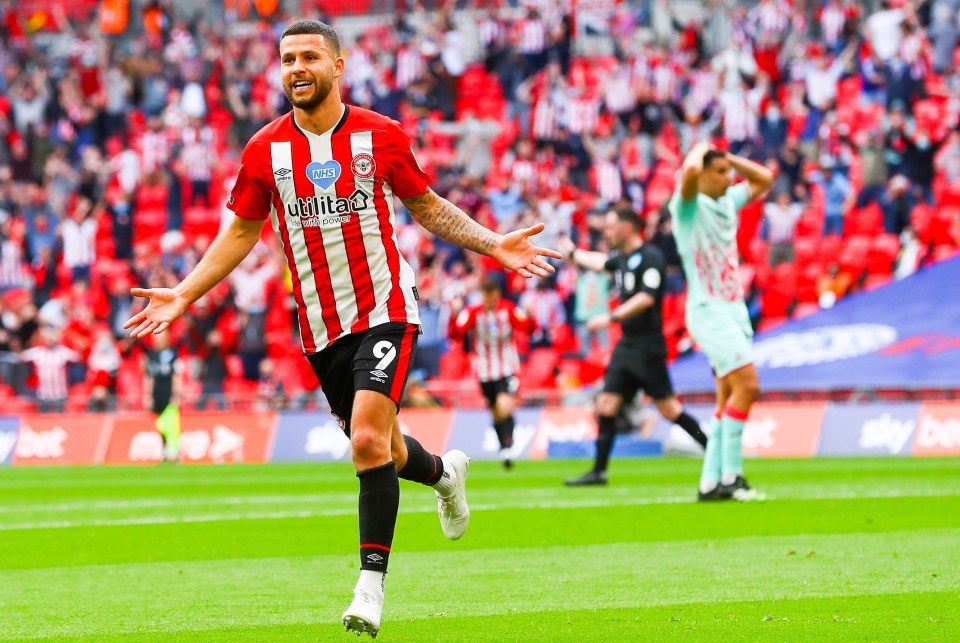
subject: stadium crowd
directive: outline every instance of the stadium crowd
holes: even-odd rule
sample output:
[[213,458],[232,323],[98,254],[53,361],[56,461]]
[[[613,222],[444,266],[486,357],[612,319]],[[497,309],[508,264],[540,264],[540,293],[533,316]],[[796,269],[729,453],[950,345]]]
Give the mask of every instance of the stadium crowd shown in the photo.
[[[363,29],[345,48],[347,101],[398,119],[413,139],[418,159],[439,191],[489,227],[510,229],[542,221],[548,226],[537,243],[551,248],[564,235],[586,248],[604,250],[602,214],[623,202],[645,214],[648,241],[661,247],[669,261],[665,327],[673,356],[690,348],[683,326],[683,278],[665,209],[682,155],[696,141],[707,140],[776,168],[777,181],[766,202],[744,211],[740,231],[744,286],[756,326],[766,327],[827,305],[855,289],[875,287],[952,253],[960,243],[960,48],[960,2],[890,0],[871,11],[861,2],[762,0],[752,6],[710,0],[699,17],[682,22],[663,0],[619,4],[601,21],[568,14],[555,2],[506,3],[465,13],[416,10]],[[4,2],[0,8],[0,373],[4,400],[54,410],[141,407],[143,352],[120,327],[138,304],[129,294],[130,285],[174,285],[195,265],[226,217],[225,196],[237,172],[240,149],[259,128],[289,109],[279,83],[277,36],[289,18],[273,6],[265,19],[244,19],[228,9],[223,24],[177,13],[165,1],[131,5],[128,27],[104,29],[105,13],[85,19],[66,12],[62,1],[37,14]],[[271,240],[267,239],[230,279],[192,308],[174,336],[188,364],[183,390],[187,403],[250,404],[276,408],[313,403],[317,385],[299,355],[288,276]],[[490,276],[536,321],[527,345],[551,350],[554,362],[528,371],[553,387],[560,356],[576,355],[581,365],[600,360],[611,338],[590,335],[582,324],[615,294],[607,277],[564,266],[554,278],[528,285],[491,262],[434,239],[399,210],[400,245],[419,276],[423,322],[419,364],[423,376],[462,376],[462,350],[446,351],[449,312],[476,298],[479,281]],[[579,38],[611,54],[577,55]],[[480,61],[466,60],[472,44],[479,47]],[[590,379],[584,367],[570,383]]]

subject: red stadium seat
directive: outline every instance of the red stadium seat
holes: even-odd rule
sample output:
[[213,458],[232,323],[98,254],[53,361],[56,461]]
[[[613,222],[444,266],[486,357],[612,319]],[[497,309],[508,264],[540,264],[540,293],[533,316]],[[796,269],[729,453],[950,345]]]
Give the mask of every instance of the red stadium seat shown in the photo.
[[766,241],[758,237],[757,237],[750,240],[748,248],[749,255],[748,259],[753,263],[760,264],[768,264],[768,259],[769,247]]
[[548,388],[555,385],[556,372],[561,360],[559,352],[552,348],[540,348],[532,351],[529,355],[519,374],[521,386],[528,389]]
[[830,262],[838,260],[843,243],[842,239],[836,236],[831,235],[820,239],[818,245],[818,260],[825,265],[829,265]]
[[883,224],[883,214],[878,204],[874,202],[861,210],[853,210],[849,212],[844,222],[844,234],[847,236],[880,234],[882,232]]
[[809,264],[817,259],[819,252],[819,244],[817,240],[807,237],[794,239],[795,255],[795,261],[801,268]]
[[900,249],[900,242],[898,236],[893,234],[882,234],[875,238],[867,256],[867,271],[872,274],[889,274],[892,272],[895,260]]

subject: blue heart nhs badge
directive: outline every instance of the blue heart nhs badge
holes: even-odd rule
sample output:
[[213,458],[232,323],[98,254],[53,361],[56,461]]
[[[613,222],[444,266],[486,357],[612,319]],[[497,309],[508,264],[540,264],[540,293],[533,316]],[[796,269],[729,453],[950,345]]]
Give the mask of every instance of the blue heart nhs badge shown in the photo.
[[341,174],[341,166],[336,160],[329,160],[324,163],[312,162],[307,166],[306,171],[308,179],[317,186],[325,190],[332,186],[338,179]]

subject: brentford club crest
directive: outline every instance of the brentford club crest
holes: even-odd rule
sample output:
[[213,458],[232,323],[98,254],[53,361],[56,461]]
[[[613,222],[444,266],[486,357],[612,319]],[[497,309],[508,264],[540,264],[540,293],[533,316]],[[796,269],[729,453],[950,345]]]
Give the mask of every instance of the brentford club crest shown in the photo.
[[376,164],[372,155],[365,153],[361,153],[354,156],[351,163],[351,169],[353,174],[360,179],[368,179],[373,177],[376,169]]

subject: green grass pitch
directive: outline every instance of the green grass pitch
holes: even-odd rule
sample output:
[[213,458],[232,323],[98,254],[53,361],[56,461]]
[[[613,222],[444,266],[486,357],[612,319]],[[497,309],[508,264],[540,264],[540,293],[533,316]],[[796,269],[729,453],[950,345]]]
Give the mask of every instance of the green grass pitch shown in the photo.
[[[960,641],[960,459],[837,459],[748,461],[750,480],[770,497],[763,503],[703,505],[692,502],[699,466],[695,459],[614,460],[609,488],[564,488],[561,479],[584,472],[585,461],[520,462],[510,473],[491,462],[473,462],[468,487],[473,522],[463,540],[450,543],[441,535],[432,491],[405,482],[379,641]],[[43,468],[0,468],[0,640],[37,639],[75,641],[350,641],[340,622],[358,572],[356,481],[348,464]]]

